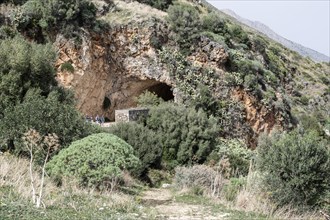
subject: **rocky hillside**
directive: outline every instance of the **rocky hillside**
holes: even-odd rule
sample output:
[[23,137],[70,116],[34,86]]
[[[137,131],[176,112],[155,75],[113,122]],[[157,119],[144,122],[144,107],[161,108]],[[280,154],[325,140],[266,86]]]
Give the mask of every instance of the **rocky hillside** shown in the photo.
[[[110,10],[104,13],[98,19],[110,25],[97,33],[86,29],[81,36],[82,44],[77,48],[73,41],[58,34],[55,44],[59,51],[59,55],[57,63],[58,71],[58,80],[66,87],[73,88],[79,101],[77,107],[85,114],[103,114],[112,121],[114,117],[114,110],[136,106],[136,97],[146,90],[153,91],[166,100],[173,99],[177,101],[183,101],[195,98],[198,93],[197,84],[205,84],[216,98],[228,103],[227,109],[229,126],[233,126],[229,121],[236,120],[236,129],[245,134],[246,138],[251,141],[262,131],[271,131],[274,127],[285,128],[291,128],[297,123],[295,116],[309,112],[317,103],[322,112],[326,114],[329,96],[328,90],[329,84],[327,76],[330,67],[326,64],[317,64],[294,53],[257,33],[246,30],[237,24],[233,23],[217,11],[209,12],[209,6],[191,3],[202,20],[210,15],[218,17],[227,27],[228,31],[237,32],[228,39],[224,39],[220,30],[217,34],[206,31],[201,27],[193,45],[189,45],[189,52],[184,54],[173,36],[175,34],[167,18],[167,13],[136,1],[121,1],[117,0]],[[59,70],[65,61],[71,63],[74,68],[73,72]],[[179,67],[184,69],[182,73]]]
[[[221,218],[244,219],[264,218],[287,219],[320,219],[329,212],[330,178],[325,178],[330,171],[329,149],[330,129],[330,98],[329,63],[316,63],[288,49],[199,0],[51,0],[4,0],[0,6],[0,196],[0,216],[9,219],[113,219],[118,217],[128,219],[189,218],[187,212],[197,218],[217,219]],[[135,107],[148,108],[148,114],[133,123],[112,123],[109,128],[89,117],[103,116],[108,121],[114,121],[115,110]],[[146,186],[157,187],[170,187],[171,190],[146,190]],[[167,202],[151,207],[149,202]],[[239,209],[245,212],[237,212],[229,209]],[[165,197],[153,198],[164,193]]]
[[[145,91],[150,91],[167,101],[171,100],[189,105],[193,102],[206,102],[201,95],[204,87],[222,108],[210,113],[221,118],[224,136],[233,137],[242,137],[254,147],[258,136],[263,130],[268,132],[275,128],[280,129],[291,129],[299,123],[301,117],[307,116],[316,118],[318,126],[327,127],[330,106],[329,81],[329,64],[325,63],[318,64],[291,51],[272,40],[241,25],[205,2],[181,0],[173,6],[171,1],[164,5],[158,5],[149,1],[134,1],[122,0],[106,1],[99,0],[94,2],[97,17],[95,23],[85,19],[86,24],[78,29],[73,26],[70,33],[50,28],[42,35],[35,35],[26,24],[19,23],[17,27],[21,27],[21,32],[28,38],[43,42],[47,37],[52,40],[57,52],[56,68],[58,81],[62,86],[73,90],[77,99],[77,108],[81,113],[91,115],[103,115],[110,121],[114,120],[114,110],[137,106],[136,98]],[[7,10],[3,10],[2,23],[11,23]],[[44,31],[41,26],[34,26],[36,32]],[[14,13],[17,7],[7,5]],[[23,8],[20,13],[25,13]]]
[[289,40],[281,36],[275,32],[263,23],[257,21],[253,21],[243,18],[235,13],[234,11],[227,9],[225,10],[221,10],[225,13],[231,16],[236,19],[240,22],[264,34],[273,40],[292,50],[297,52],[304,57],[309,57],[315,61],[318,62],[328,62],[330,61],[330,57],[327,56],[312,49],[303,46],[299,44]]

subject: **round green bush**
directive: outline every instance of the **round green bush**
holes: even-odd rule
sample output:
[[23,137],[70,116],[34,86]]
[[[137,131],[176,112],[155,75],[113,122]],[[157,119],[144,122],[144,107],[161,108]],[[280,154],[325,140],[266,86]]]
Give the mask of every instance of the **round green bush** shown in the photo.
[[50,175],[54,177],[68,176],[77,178],[80,184],[87,187],[94,187],[101,189],[113,188],[116,181],[121,174],[123,170],[132,168],[139,164],[139,159],[135,157],[133,148],[123,140],[114,135],[105,133],[100,133],[98,134],[94,134],[80,140],[74,142],[67,148],[63,150],[50,161],[47,165],[47,169]]

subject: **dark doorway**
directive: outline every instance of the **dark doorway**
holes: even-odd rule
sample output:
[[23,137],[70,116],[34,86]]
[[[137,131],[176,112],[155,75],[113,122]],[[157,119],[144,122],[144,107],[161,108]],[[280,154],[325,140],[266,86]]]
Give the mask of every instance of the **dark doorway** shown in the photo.
[[174,98],[174,97],[171,86],[168,85],[164,83],[161,83],[157,84],[148,88],[147,90],[154,93],[158,96],[162,98],[165,101],[173,100]]

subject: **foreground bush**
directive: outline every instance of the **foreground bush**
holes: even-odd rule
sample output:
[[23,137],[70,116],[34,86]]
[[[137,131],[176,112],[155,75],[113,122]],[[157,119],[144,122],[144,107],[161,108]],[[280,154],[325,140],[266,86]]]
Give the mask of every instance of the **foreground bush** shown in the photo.
[[68,177],[72,176],[77,178],[80,184],[87,187],[95,187],[99,189],[113,189],[118,184],[118,179],[122,173],[123,170],[132,168],[138,165],[139,161],[134,155],[133,148],[123,140],[112,134],[101,133],[97,134],[94,134],[78,141],[73,142],[69,147],[63,150],[48,163],[47,166],[49,174],[54,177],[68,176]]
[[[30,129],[34,129],[38,131],[42,137],[54,132],[59,137],[60,149],[69,145],[73,141],[83,138],[92,133],[94,128],[89,124],[85,123],[84,119],[76,110],[65,92],[59,90],[53,91],[46,97],[40,96],[40,90],[29,90],[25,96],[23,102],[13,107],[8,107],[4,112],[3,118],[0,118],[0,142],[4,143],[1,148],[7,144],[7,150],[12,150],[17,155],[28,155],[26,149],[21,140],[22,135]],[[39,151],[36,156],[38,157],[45,152]]]
[[159,144],[163,150],[163,161],[169,162],[174,165],[179,163],[183,165],[186,164],[203,163],[214,148],[216,144],[216,137],[219,132],[219,130],[216,119],[212,117],[208,118],[205,112],[201,110],[197,111],[193,108],[188,108],[184,106],[165,103],[151,109],[149,113],[149,116],[146,121],[146,126],[159,134]]
[[110,127],[110,133],[112,133],[124,140],[134,148],[134,152],[135,156],[139,158],[141,162],[139,165],[134,168],[134,174],[139,176],[143,176],[147,173],[149,168],[159,168],[160,166],[162,153],[162,149],[158,142],[159,136],[153,131],[143,126],[143,125],[132,122],[133,123],[123,123]]
[[317,205],[330,187],[330,180],[329,176],[330,170],[330,149],[325,140],[322,140],[313,130],[305,133],[296,131],[293,132],[281,134],[274,134],[272,137],[262,136],[259,142],[258,151],[258,168],[265,173],[265,183],[271,194],[272,199],[280,205],[290,204],[297,206],[309,206],[313,207]]

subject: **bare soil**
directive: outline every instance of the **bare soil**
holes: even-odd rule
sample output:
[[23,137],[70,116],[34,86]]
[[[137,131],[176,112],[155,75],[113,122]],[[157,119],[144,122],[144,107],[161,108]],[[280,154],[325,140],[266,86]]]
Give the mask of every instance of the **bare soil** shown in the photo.
[[174,201],[175,199],[171,190],[167,188],[162,188],[158,189],[151,189],[145,192],[142,197],[142,203],[150,207],[151,211],[158,214],[154,217],[157,219],[180,220],[216,220],[225,219],[231,214],[218,212],[216,213],[212,212],[211,208],[205,205],[193,204],[188,204]]

